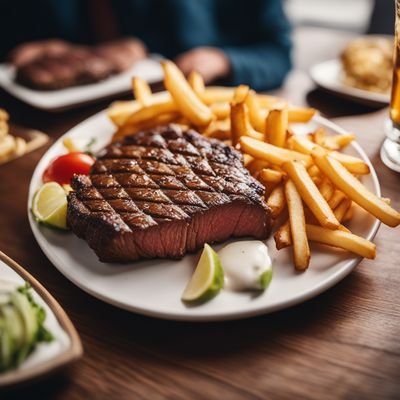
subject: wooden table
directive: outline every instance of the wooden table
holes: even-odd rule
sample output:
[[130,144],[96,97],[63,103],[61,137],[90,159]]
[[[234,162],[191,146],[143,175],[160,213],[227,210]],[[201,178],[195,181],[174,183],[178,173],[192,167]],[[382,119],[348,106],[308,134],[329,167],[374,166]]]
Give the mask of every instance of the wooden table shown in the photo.
[[[300,398],[323,399],[400,398],[400,382],[399,231],[382,226],[375,240],[378,247],[378,255],[375,261],[363,261],[353,273],[329,291],[306,303],[275,314],[241,321],[208,324],[168,322],[145,317],[120,310],[95,299],[77,288],[55,269],[39,248],[29,228],[26,203],[30,178],[34,168],[46,149],[42,149],[0,168],[0,248],[23,265],[48,288],[69,314],[81,335],[85,352],[84,357],[67,371],[28,388],[21,388],[0,398],[83,399],[160,399],[167,398],[180,399],[203,398],[211,399],[276,398],[281,399]],[[371,111],[314,89],[305,72],[309,63],[331,57],[350,36],[317,30],[304,29],[296,32],[298,51],[295,56],[297,66],[280,93],[297,102],[308,103],[321,109],[328,116],[353,115],[335,121],[358,134],[358,138],[376,168],[384,195],[392,198],[394,207],[400,209],[400,176],[385,167],[379,159],[379,149],[384,136],[381,126],[388,110],[364,114]],[[105,107],[106,103],[60,114],[49,114],[35,110],[0,92],[0,105],[9,110],[15,122],[46,131],[54,140],[78,122]]]

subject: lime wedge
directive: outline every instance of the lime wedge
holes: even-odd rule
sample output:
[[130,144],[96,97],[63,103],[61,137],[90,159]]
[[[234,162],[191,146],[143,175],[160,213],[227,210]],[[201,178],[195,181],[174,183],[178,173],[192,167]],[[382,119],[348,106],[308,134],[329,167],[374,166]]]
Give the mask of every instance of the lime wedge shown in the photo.
[[187,285],[182,295],[181,299],[186,302],[204,302],[212,298],[217,295],[223,286],[224,282],[224,273],[217,253],[206,243],[194,273]]
[[272,269],[271,267],[261,274],[259,281],[259,287],[261,290],[265,290],[269,285],[271,281],[272,277]]
[[66,194],[62,186],[55,182],[50,182],[43,185],[36,193],[33,199],[32,208],[32,212],[37,220],[48,225],[62,229],[67,229],[66,223],[67,205],[67,201]]

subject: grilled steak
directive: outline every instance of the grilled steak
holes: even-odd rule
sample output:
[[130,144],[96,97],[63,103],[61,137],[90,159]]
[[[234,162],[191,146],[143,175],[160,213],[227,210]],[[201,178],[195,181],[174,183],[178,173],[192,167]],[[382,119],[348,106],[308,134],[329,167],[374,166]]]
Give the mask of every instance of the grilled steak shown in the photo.
[[55,90],[73,86],[96,82],[104,79],[111,75],[112,71],[112,67],[108,60],[105,60],[98,56],[88,49],[77,47],[57,54],[43,55],[23,65],[17,69],[16,80],[22,84],[28,87],[41,90]]
[[47,39],[47,40],[28,42],[21,44],[16,47],[9,53],[7,57],[7,61],[14,65],[17,68],[21,67],[26,64],[38,58],[44,54],[49,55],[55,55],[64,53],[70,50],[71,46],[68,42],[62,40],[56,39]]
[[250,236],[259,239],[265,239],[269,233],[271,225],[270,211],[262,199],[264,189],[243,167],[241,154],[231,147],[215,139],[208,139],[190,129],[184,132],[177,124],[125,137],[122,141],[111,143],[99,156],[89,176],[77,175],[73,178],[71,184],[74,190],[68,195],[68,225],[77,236],[86,240],[102,262],[124,262],[147,258],[168,258],[179,259],[187,252],[192,252],[202,247],[204,243],[220,242],[232,237]]

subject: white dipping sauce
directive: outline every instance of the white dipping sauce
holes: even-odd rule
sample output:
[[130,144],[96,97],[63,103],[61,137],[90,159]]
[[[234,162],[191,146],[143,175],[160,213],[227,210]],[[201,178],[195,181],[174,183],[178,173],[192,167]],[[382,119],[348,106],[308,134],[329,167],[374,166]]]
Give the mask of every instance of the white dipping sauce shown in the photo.
[[261,278],[264,273],[272,274],[272,263],[268,252],[268,248],[263,242],[256,240],[240,241],[229,244],[222,248],[218,253],[225,275],[225,288],[235,291],[240,291],[248,289],[259,290],[264,289],[261,285]]

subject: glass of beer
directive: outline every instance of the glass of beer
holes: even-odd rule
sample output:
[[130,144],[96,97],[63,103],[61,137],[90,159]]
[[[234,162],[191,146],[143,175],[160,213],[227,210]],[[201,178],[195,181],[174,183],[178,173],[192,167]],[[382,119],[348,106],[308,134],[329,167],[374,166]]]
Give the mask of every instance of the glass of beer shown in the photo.
[[399,172],[400,172],[400,0],[396,0],[395,5],[396,16],[395,29],[394,58],[393,76],[389,118],[386,122],[385,130],[387,138],[385,140],[381,149],[381,159],[388,167]]

